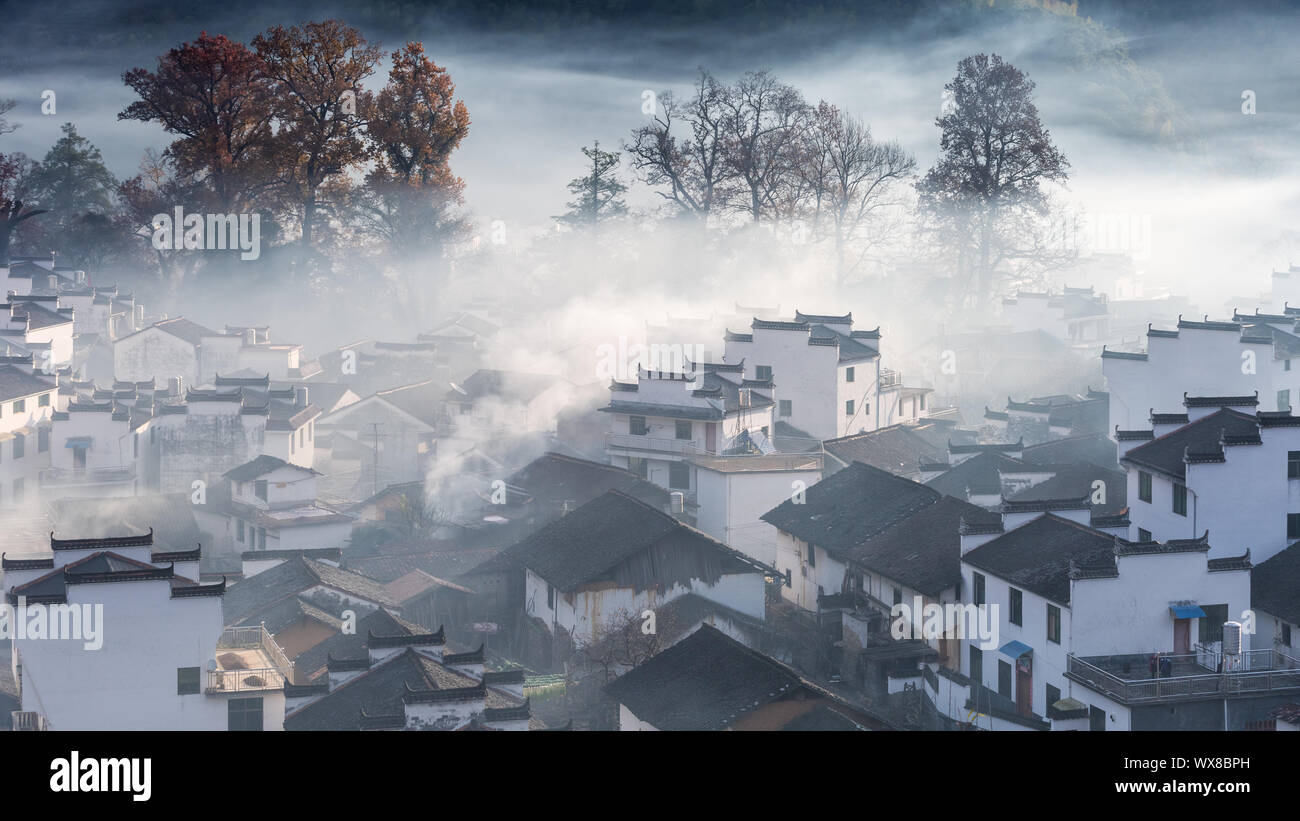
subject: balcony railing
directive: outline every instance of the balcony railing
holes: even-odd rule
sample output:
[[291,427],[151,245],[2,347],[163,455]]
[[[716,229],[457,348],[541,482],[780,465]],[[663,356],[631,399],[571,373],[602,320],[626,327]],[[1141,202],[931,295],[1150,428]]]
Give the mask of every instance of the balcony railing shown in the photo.
[[[1103,669],[1103,665],[1114,667],[1119,657],[1092,657],[1089,661],[1070,654],[1067,661],[1067,676],[1125,704],[1147,703],[1168,700],[1189,700],[1225,697],[1300,688],[1300,661],[1275,650],[1250,650],[1234,658],[1199,646],[1197,652],[1189,654],[1164,654],[1171,675],[1163,677],[1139,676],[1133,673]],[[1131,666],[1135,663],[1144,673],[1149,671],[1148,664],[1135,657],[1125,657]],[[1225,670],[1219,671],[1220,659],[1224,661]]]
[[644,435],[610,433],[606,435],[606,447],[611,449],[646,451],[684,456],[694,455],[709,452],[702,448],[698,447],[693,440],[683,440],[652,437]]
[[67,485],[65,486],[109,484],[132,481],[135,477],[135,466],[86,469],[48,468],[40,471],[39,478],[40,484],[47,486]]
[[880,389],[883,389],[901,386],[903,381],[902,373],[898,371],[886,368],[882,368],[880,374]]
[[217,651],[257,649],[272,666],[252,668],[233,668],[208,670],[207,691],[211,693],[235,692],[253,690],[281,689],[287,683],[294,684],[294,664],[263,625],[226,628],[218,640]]
[[44,731],[48,729],[44,716],[37,712],[27,711],[13,711],[11,714],[11,726],[13,731]]

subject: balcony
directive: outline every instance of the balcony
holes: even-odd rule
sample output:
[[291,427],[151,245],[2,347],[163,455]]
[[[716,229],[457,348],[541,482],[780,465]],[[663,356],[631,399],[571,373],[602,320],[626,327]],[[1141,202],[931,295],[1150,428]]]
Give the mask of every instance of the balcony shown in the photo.
[[610,433],[606,435],[605,444],[607,450],[648,452],[672,456],[686,457],[709,452],[696,445],[695,441],[652,437],[644,435]]
[[[1300,689],[1300,661],[1276,650],[1252,650],[1233,657],[1198,645],[1196,652],[1188,654],[1166,654],[1169,676],[1150,677],[1148,654],[1080,658],[1073,655],[1068,656],[1066,677],[1128,705],[1162,702],[1214,699]],[[1221,662],[1226,669],[1219,673]]]
[[13,711],[11,714],[11,727],[13,731],[44,731],[48,729],[44,716],[38,712],[24,711]]
[[43,487],[67,487],[98,486],[132,482],[135,477],[135,466],[86,469],[50,468],[40,471],[39,482]]
[[901,386],[903,382],[903,377],[901,372],[883,367],[880,372],[880,381],[879,388],[882,390]]
[[214,667],[208,670],[206,692],[211,695],[283,689],[284,684],[294,684],[294,666],[283,650],[261,624],[256,626],[226,628],[218,642]]

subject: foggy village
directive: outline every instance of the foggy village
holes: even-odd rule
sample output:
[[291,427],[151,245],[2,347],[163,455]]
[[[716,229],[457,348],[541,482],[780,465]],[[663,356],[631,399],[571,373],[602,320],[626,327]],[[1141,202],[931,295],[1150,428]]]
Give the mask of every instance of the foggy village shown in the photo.
[[1300,116],[1293,17],[1284,6],[991,0],[860,4],[719,4],[710,18],[687,4],[399,4],[352,8],[239,2],[188,8],[75,1],[57,9],[10,6],[0,56],[0,494],[0,727],[15,730],[675,730],[958,731],[1300,730],[1300,415],[1300,264],[1294,135]]

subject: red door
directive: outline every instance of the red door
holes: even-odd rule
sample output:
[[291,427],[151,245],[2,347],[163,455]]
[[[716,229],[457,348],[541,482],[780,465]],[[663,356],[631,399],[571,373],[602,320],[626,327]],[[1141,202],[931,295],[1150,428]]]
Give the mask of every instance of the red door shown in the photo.
[[1033,687],[1032,680],[1032,657],[1027,654],[1016,661],[1016,701],[1018,714],[1027,717],[1032,714]]
[[706,451],[710,453],[716,453],[717,437],[716,423],[706,423]]
[[1176,619],[1174,629],[1174,654],[1186,654],[1190,653],[1190,619]]

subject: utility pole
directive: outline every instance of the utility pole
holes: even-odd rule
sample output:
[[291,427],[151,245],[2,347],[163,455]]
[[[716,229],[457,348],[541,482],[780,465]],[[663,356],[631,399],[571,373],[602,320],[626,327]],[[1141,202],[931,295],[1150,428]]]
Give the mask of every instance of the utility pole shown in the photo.
[[377,495],[379,491],[380,440],[386,437],[379,432],[380,423],[371,422],[373,433],[369,435],[373,443],[373,484],[372,495]]

